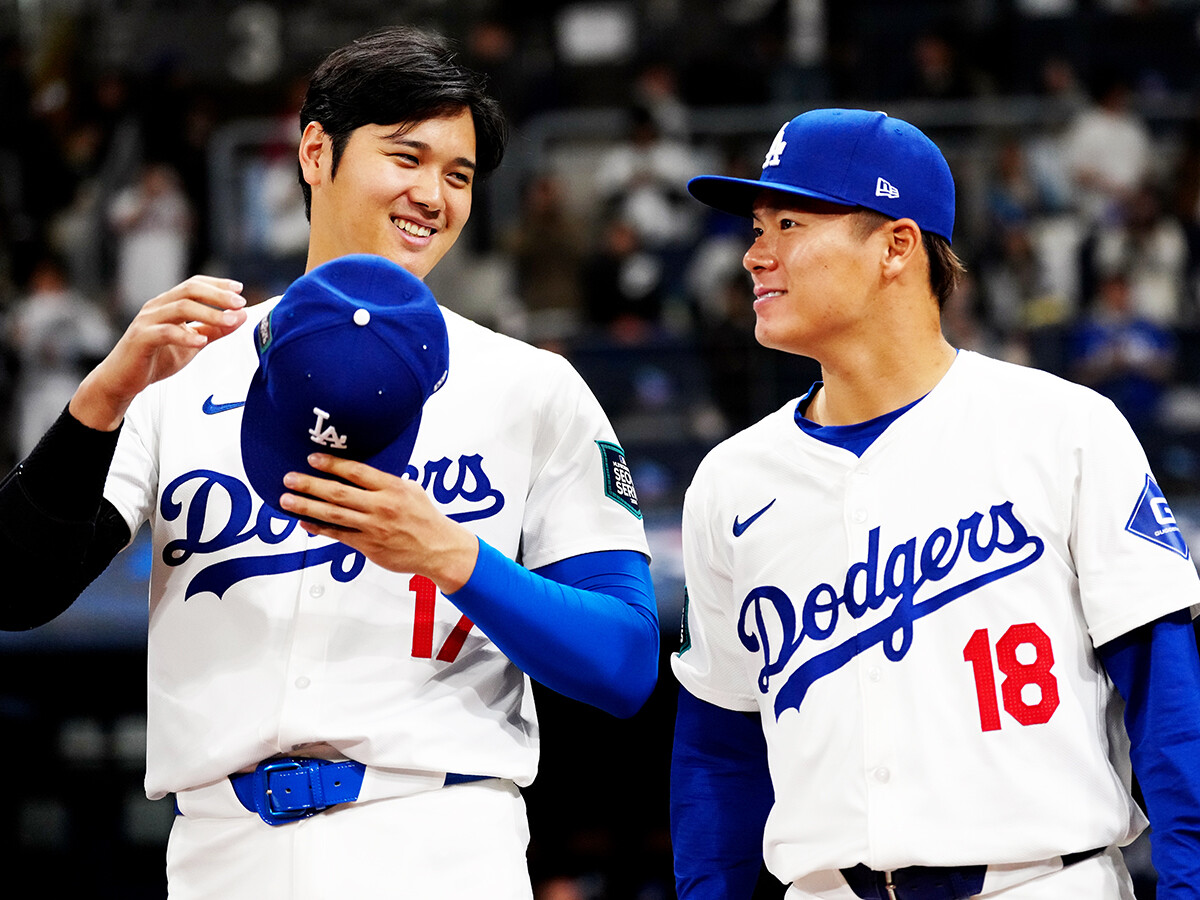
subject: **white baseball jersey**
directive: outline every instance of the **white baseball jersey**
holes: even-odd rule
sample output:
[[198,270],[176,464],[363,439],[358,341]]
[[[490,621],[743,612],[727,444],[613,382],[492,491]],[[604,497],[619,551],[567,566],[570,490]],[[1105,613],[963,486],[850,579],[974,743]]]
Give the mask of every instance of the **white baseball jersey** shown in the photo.
[[[274,302],[256,307],[240,330],[207,348],[185,369],[140,395],[127,415],[105,491],[132,531],[150,520],[155,556],[150,585],[147,792],[152,797],[212,783],[269,757],[317,743],[372,767],[501,776],[528,785],[537,770],[538,730],[528,679],[425,578],[386,572],[344,544],[307,535],[295,520],[274,514],[252,491],[244,472],[239,441],[242,402],[258,360],[251,333]],[[503,553],[532,569],[589,551],[624,549],[648,554],[640,513],[617,440],[596,399],[565,359],[499,335],[444,309],[450,348],[449,380],[428,402],[407,475],[421,482],[438,508]],[[329,359],[329,366],[354,365],[354,360]]]
[[1120,716],[1122,705],[1093,648],[1200,598],[1200,582],[1184,541],[1132,432],[1110,403],[1094,392],[1046,374],[963,351],[934,390],[889,426],[860,457],[807,435],[794,422],[795,401],[715,448],[700,465],[685,501],[683,541],[688,598],[683,646],[672,662],[676,677],[693,695],[724,708],[761,712],[775,796],[763,843],[767,866],[783,882],[860,863],[880,871],[908,866],[1018,863],[1129,841],[1146,823],[1129,794],[1128,742]]

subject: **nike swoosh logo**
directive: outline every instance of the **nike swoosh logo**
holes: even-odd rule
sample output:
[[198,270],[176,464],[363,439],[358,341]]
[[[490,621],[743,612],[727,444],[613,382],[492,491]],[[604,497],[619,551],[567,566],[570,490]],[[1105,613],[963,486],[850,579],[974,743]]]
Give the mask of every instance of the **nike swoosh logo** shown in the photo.
[[734,537],[740,537],[746,530],[753,523],[777,502],[774,498],[772,501],[744,521],[740,521],[736,515],[733,525],[732,530]]
[[242,401],[223,403],[214,403],[214,395],[210,395],[204,402],[202,408],[203,413],[207,415],[213,415],[242,407],[246,401]]

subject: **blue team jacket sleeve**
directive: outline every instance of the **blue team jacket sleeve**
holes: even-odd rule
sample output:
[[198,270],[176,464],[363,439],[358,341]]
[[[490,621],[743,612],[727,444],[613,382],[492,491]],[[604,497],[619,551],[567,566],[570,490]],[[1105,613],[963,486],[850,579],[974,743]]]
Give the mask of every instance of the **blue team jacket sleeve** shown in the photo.
[[588,703],[619,717],[630,717],[643,706],[657,682],[659,627],[653,587],[646,558],[639,552],[623,550],[587,553],[530,572],[480,539],[478,561],[468,582],[448,598],[484,632],[514,663],[536,681],[560,693]]
[[680,687],[672,757],[670,792],[670,824],[678,900],[744,900],[752,896],[762,866],[763,831],[774,797],[767,764],[766,743],[758,714],[727,710],[699,699]]
[[1200,898],[1200,656],[1197,652],[1196,637],[1187,609],[1155,621],[1098,648],[1098,653],[1112,681],[1126,702],[1125,721],[1131,744],[1131,758],[1151,825],[1151,855],[1158,877],[1157,894],[1158,900]]

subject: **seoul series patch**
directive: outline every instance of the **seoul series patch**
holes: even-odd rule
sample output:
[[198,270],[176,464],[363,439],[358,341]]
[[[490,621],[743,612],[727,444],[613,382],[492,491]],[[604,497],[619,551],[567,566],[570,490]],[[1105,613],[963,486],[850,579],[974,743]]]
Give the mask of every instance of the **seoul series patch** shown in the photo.
[[601,452],[606,495],[626,508],[638,518],[642,519],[642,513],[640,509],[631,471],[626,460],[624,452],[618,445],[603,441],[595,441]]
[[256,343],[258,352],[261,355],[270,345],[273,339],[270,321],[272,312],[265,316],[260,322],[255,332]]
[[1125,527],[1127,531],[1178,554],[1185,559],[1189,559],[1189,550],[1171,510],[1158,485],[1147,475],[1144,487]]

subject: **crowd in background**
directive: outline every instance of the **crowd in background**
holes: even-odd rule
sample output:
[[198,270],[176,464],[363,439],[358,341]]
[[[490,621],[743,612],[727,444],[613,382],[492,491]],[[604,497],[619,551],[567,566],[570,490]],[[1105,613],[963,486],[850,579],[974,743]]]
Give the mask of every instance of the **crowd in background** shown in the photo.
[[[899,106],[943,144],[960,180],[958,248],[972,275],[945,313],[951,341],[1081,380],[1112,396],[1147,441],[1167,475],[1191,480],[1200,468],[1185,436],[1200,429],[1193,344],[1200,278],[1200,103],[1194,109],[1200,2],[1157,0],[1027,0],[902,4],[803,0],[745,3],[647,0],[638,4],[471,4],[452,13],[437,3],[418,4],[432,25],[455,35],[465,59],[488,75],[513,124],[511,193],[480,185],[469,240],[433,287],[441,300],[498,328],[576,357],[614,404],[618,430],[636,445],[643,428],[708,445],[805,389],[811,368],[756,357],[748,283],[738,261],[749,239],[747,224],[707,212],[685,194],[686,178],[707,170],[752,174],[780,109],[790,115],[816,105]],[[254,300],[277,294],[302,268],[306,231],[294,163],[295,112],[306,69],[303,53],[252,89],[234,79],[196,79],[178,58],[145,56],[123,67],[88,49],[84,21],[44,18],[34,45],[18,28],[3,39],[1,76],[11,126],[0,141],[0,313],[4,318],[0,405],[7,421],[0,456],[6,467],[22,456],[143,302],[195,272],[226,273],[245,281]],[[587,160],[520,157],[540,122],[599,109],[619,114],[589,138]],[[694,125],[707,110],[763,110],[755,127],[717,135]],[[222,130],[247,121],[258,126],[235,168],[213,164]],[[998,125],[970,111],[1005,109],[1006,100],[1036,113]],[[637,347],[652,348],[660,363],[638,367]],[[654,498],[659,479],[649,458],[645,479]],[[664,360],[699,373],[683,383]]]

